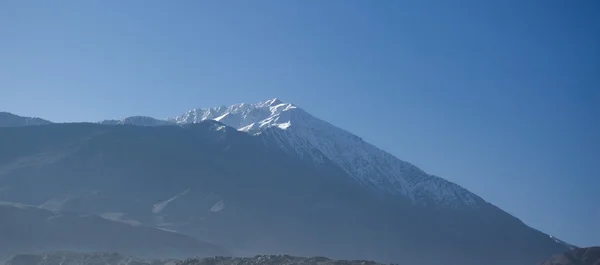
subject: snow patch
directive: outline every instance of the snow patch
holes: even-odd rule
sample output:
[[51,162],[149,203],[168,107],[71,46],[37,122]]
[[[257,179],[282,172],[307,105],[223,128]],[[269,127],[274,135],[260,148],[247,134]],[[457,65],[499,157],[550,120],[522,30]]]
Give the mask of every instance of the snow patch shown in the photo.
[[152,212],[156,214],[161,212],[162,211],[167,207],[169,203],[175,200],[180,197],[185,195],[189,190],[190,189],[186,189],[186,190],[180,193],[169,199],[159,203],[153,205],[152,210]]
[[161,227],[156,227],[156,228],[167,232],[178,233],[178,231],[172,229],[168,229]]
[[221,200],[217,202],[211,207],[210,211],[213,212],[218,212],[224,209],[225,208],[225,204],[223,200]]
[[291,124],[288,120],[288,122],[279,124],[277,125],[276,126],[281,129],[286,129],[291,126]]

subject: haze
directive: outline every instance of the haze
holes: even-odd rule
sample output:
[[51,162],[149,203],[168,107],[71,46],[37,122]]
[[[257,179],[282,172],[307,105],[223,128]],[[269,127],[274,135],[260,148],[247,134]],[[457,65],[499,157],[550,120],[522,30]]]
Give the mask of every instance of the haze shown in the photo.
[[192,108],[255,102],[275,97],[300,106],[315,115],[353,133],[426,171],[460,184],[532,226],[573,244],[583,246],[600,244],[600,230],[597,226],[600,178],[596,165],[600,159],[600,74],[600,13],[597,1],[436,1],[262,1],[258,2],[224,1],[50,1],[46,2],[2,1],[0,9],[0,109],[26,116],[37,116],[54,121],[91,121],[137,115],[167,118]]

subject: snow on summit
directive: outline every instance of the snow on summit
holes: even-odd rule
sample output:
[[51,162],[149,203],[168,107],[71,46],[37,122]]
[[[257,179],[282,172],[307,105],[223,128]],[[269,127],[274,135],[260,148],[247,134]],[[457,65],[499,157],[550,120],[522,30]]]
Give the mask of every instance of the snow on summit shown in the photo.
[[290,122],[289,111],[296,108],[293,104],[284,103],[277,98],[254,104],[241,103],[228,106],[223,106],[205,109],[193,109],[187,112],[182,115],[168,120],[177,124],[197,123],[206,120],[214,120],[243,131],[253,131],[262,128],[266,128],[280,125],[281,128],[287,128]]
[[363,185],[407,198],[415,204],[444,207],[475,207],[484,200],[456,184],[426,173],[412,164],[398,159],[392,155],[364,141],[359,137],[313,116],[291,103],[285,103],[276,98],[262,102],[251,104],[244,103],[218,107],[193,109],[179,116],[166,120],[170,123],[181,124],[195,123],[207,120],[214,120],[237,129],[263,138],[265,143],[279,147],[290,153],[317,163],[329,160],[338,165],[357,181]]

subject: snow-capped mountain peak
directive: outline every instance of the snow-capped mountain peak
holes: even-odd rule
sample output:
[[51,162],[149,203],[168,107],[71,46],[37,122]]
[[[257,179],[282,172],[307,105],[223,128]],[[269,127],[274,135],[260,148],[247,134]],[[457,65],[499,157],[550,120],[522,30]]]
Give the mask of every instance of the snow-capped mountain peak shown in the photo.
[[136,116],[118,120],[108,120],[100,123],[107,124],[123,124],[149,126],[192,124],[208,120],[213,120],[247,133],[261,138],[265,144],[282,149],[305,160],[311,161],[318,165],[326,161],[330,161],[336,164],[355,180],[361,184],[379,191],[405,198],[415,204],[449,208],[476,207],[484,201],[479,197],[458,185],[441,178],[426,173],[417,167],[394,156],[366,142],[362,138],[315,117],[293,104],[284,102],[276,98],[252,104],[242,103],[225,106],[192,109],[178,116],[164,120],[141,116]]
[[218,107],[193,109],[168,121],[177,124],[197,123],[206,120],[215,120],[229,126],[262,138],[266,144],[273,145],[302,158],[310,160],[318,164],[328,160],[338,165],[357,181],[363,185],[407,198],[414,203],[424,205],[450,207],[475,207],[483,200],[460,186],[435,176],[430,175],[413,165],[398,159],[392,155],[366,142],[359,137],[311,115],[302,109],[291,103],[285,103],[275,98],[266,101],[250,104],[243,103]]
[[229,106],[223,106],[211,108],[203,108],[193,109],[177,117],[173,118],[167,120],[177,124],[197,123],[206,120],[215,120],[242,131],[253,132],[261,128],[267,128],[272,126],[276,126],[283,129],[287,128],[291,123],[289,112],[297,107],[289,103],[284,103],[278,99],[274,98],[266,101],[253,104],[240,103]]
[[268,107],[275,106],[281,104],[283,104],[283,102],[277,98],[275,98],[262,102],[256,104],[257,107]]

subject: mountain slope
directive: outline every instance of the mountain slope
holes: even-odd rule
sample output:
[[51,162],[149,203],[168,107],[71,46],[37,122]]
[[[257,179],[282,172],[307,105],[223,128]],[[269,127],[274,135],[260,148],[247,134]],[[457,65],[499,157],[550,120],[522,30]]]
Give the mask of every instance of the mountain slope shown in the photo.
[[488,203],[480,202],[475,208],[447,208],[425,207],[407,200],[399,200],[394,194],[366,188],[331,160],[325,159],[318,164],[265,144],[263,139],[213,121],[180,126],[126,126],[91,124],[53,124],[44,126],[0,128],[0,196],[0,200],[8,200],[43,206],[47,208],[97,214],[125,222],[157,226],[189,235],[232,249],[234,255],[287,254],[302,256],[327,256],[338,259],[366,259],[388,262],[430,264],[531,264],[567,248],[548,236],[528,227],[519,220]]
[[0,112],[0,127],[18,126],[35,125],[40,125],[49,124],[52,122],[39,118],[23,117],[11,113],[5,112]]
[[201,242],[183,235],[149,227],[128,225],[124,223],[107,220],[97,216],[51,211],[32,206],[12,203],[0,202],[0,256],[0,260],[5,259],[15,254],[45,251],[68,250],[99,251],[117,251],[135,255],[155,257],[226,254],[226,252],[215,246]]

